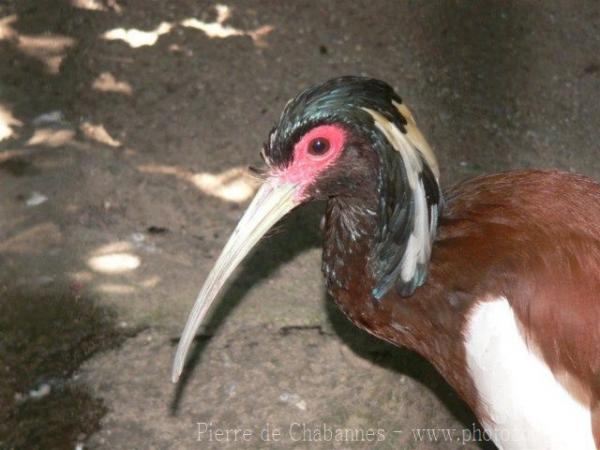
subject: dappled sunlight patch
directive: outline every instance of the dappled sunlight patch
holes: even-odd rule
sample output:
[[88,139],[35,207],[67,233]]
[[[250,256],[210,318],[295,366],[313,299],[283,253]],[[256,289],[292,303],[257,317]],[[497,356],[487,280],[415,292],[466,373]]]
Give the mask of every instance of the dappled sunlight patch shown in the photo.
[[103,72],[92,82],[92,89],[103,92],[111,92],[123,94],[128,95],[132,95],[133,91],[132,87],[128,82],[124,81],[119,81],[109,72]]
[[71,129],[40,128],[37,128],[26,144],[28,146],[37,146],[42,145],[50,147],[59,147],[72,142],[75,135],[75,131]]
[[188,18],[181,21],[181,25],[185,27],[196,29],[205,33],[210,38],[220,38],[222,39],[235,36],[247,36],[251,38],[255,45],[263,47],[267,45],[264,38],[273,31],[274,27],[270,25],[266,25],[253,30],[240,30],[224,23],[231,17],[231,8],[225,5],[218,4],[215,6],[217,13],[217,19],[213,22],[206,22],[193,18]]
[[66,56],[68,49],[74,46],[76,42],[73,38],[67,36],[54,34],[32,35],[22,35],[11,26],[18,20],[18,15],[13,15],[0,19],[0,40],[6,40],[10,42],[24,54],[41,62],[45,65],[47,72],[54,74],[59,73],[62,62]]
[[247,201],[253,196],[258,188],[259,182],[247,169],[239,167],[230,169],[217,174],[212,174],[207,172],[195,173],[186,170],[176,166],[158,165],[143,165],[137,167],[141,172],[155,174],[170,175],[190,183],[205,194],[213,196],[229,202],[240,203]]
[[[159,285],[162,278],[158,275],[143,276],[143,272],[135,277],[134,282],[129,275],[141,267],[142,259],[134,251],[135,245],[126,241],[115,241],[101,246],[92,252],[86,263],[90,270],[84,269],[68,274],[73,283],[88,285],[97,292],[107,294],[124,295],[147,289],[152,289]],[[106,281],[106,276],[119,278],[111,278],[111,281]]]
[[0,141],[18,136],[14,130],[14,127],[22,127],[22,122],[14,117],[11,110],[2,104],[0,104]]
[[63,236],[59,228],[56,224],[49,222],[37,224],[0,240],[0,252],[29,253],[36,253],[46,250],[48,246],[52,246],[61,244],[63,240]]
[[17,15],[5,16],[7,17],[0,18],[0,40],[6,40],[10,39],[14,37],[16,33],[11,26],[15,22],[17,21]]
[[148,278],[139,282],[139,285],[145,288],[153,288],[157,286],[161,280],[162,279],[158,276],[152,276]]
[[71,6],[79,9],[83,9],[93,11],[98,11],[105,12],[111,9],[118,14],[122,13],[122,7],[118,4],[117,0],[70,0]]
[[93,124],[89,122],[85,122],[80,125],[80,129],[85,136],[90,139],[106,145],[112,147],[120,147],[122,143],[110,136],[102,124],[98,125]]
[[75,8],[93,11],[107,11],[107,7],[103,3],[98,0],[70,0],[71,6],[75,7]]
[[135,293],[137,289],[133,286],[128,284],[112,283],[100,283],[96,289],[99,292],[107,294],[113,294],[122,295]]
[[[24,143],[28,147],[42,146],[54,148],[66,146],[76,149],[86,151],[91,151],[95,148],[88,141],[76,138],[77,131],[73,129],[61,127],[67,124],[60,124],[56,126],[39,127],[34,130],[30,138]],[[102,124],[96,124],[86,121],[78,127],[84,137],[91,141],[97,142],[112,148],[118,148],[122,147],[122,143],[110,135]]]
[[133,245],[129,242],[125,241],[117,241],[113,242],[100,246],[94,253],[94,255],[103,255],[115,253],[129,252],[133,249]]
[[106,32],[101,37],[106,40],[120,40],[126,42],[131,48],[138,48],[144,46],[153,46],[161,35],[165,34],[170,32],[173,26],[172,24],[165,22],[161,22],[161,24],[151,31],[145,31],[134,28],[129,29],[119,28],[115,28]]
[[109,274],[114,274],[131,271],[137,269],[141,263],[141,259],[132,253],[112,253],[90,257],[88,260],[88,265],[93,271]]
[[0,163],[2,163],[9,160],[13,158],[17,158],[25,156],[28,152],[24,150],[7,150],[3,151],[0,151]]
[[68,275],[71,280],[75,282],[82,283],[87,283],[91,282],[94,278],[94,276],[92,272],[83,270],[85,271],[80,271],[69,273]]
[[23,53],[40,61],[45,64],[47,71],[52,74],[59,73],[62,62],[66,56],[66,50],[75,44],[75,40],[68,37],[56,35],[48,36],[21,36],[18,46]]
[[131,48],[139,48],[145,46],[151,46],[155,45],[160,36],[170,33],[177,25],[201,31],[208,37],[212,39],[215,38],[223,39],[231,37],[242,36],[250,37],[255,45],[259,47],[265,47],[267,44],[265,39],[275,28],[271,25],[267,25],[261,26],[253,30],[245,30],[234,27],[225,23],[232,15],[231,9],[228,5],[218,4],[215,7],[217,15],[216,20],[212,22],[203,21],[193,17],[187,18],[177,23],[161,22],[154,30],[146,31],[135,28],[128,29],[121,27],[108,30],[100,36],[106,40],[120,40],[126,42]]
[[106,274],[115,274],[132,271],[138,268],[141,264],[141,258],[136,255],[133,251],[134,247],[129,241],[115,241],[98,247],[87,260],[87,264],[93,271]]
[[161,280],[160,276],[153,276],[139,282],[131,283],[99,282],[95,289],[98,292],[106,294],[121,295],[132,294],[136,292],[154,288],[158,285]]
[[257,188],[257,180],[249,174],[246,170],[238,168],[234,168],[216,175],[208,173],[199,173],[193,175],[191,181],[200,190],[222,199],[232,202],[243,202],[250,199],[255,193]]

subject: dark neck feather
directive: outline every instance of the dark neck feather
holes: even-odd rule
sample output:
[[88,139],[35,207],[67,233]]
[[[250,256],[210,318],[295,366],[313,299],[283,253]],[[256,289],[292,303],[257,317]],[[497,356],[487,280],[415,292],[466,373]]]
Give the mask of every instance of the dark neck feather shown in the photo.
[[377,230],[376,203],[370,204],[365,204],[365,200],[348,197],[334,197],[329,200],[327,204],[325,234],[322,267],[330,292],[336,289],[347,289],[351,282],[350,278],[354,272],[349,270],[349,265],[357,258],[365,255],[368,250],[373,244],[372,239]]
[[398,156],[387,163],[386,180],[380,184],[378,214],[379,212],[379,224],[370,260],[369,268],[371,275],[377,282],[373,292],[375,298],[380,299],[393,287],[403,296],[409,296],[426,281],[432,245],[436,230],[441,203],[441,194],[437,181],[430,169],[417,154],[419,166],[407,168]]
[[330,290],[338,288],[345,289],[353,282],[348,278],[358,272],[348,269],[348,265],[357,264],[364,268],[361,277],[368,278],[372,287],[371,296],[378,300],[393,287],[403,296],[411,295],[426,279],[431,245],[437,224],[438,207],[441,200],[438,184],[427,165],[423,163],[422,170],[418,175],[416,189],[411,188],[401,158],[395,157],[388,162],[388,170],[382,171],[385,176],[372,185],[372,192],[358,198],[341,196],[330,199],[327,206],[323,264],[323,269]]
[[[446,285],[439,283],[439,266],[436,280],[434,271],[431,281],[420,288],[409,298],[401,298],[407,284],[399,277],[394,280],[393,275],[396,268],[402,261],[407,244],[406,237],[400,230],[410,229],[414,222],[413,209],[401,216],[399,211],[415,201],[402,183],[388,183],[395,189],[382,205],[378,187],[373,187],[372,195],[363,199],[336,197],[330,199],[327,206],[323,266],[329,293],[344,314],[358,327],[380,338],[399,346],[405,346],[416,351],[432,362],[449,382],[473,408],[477,408],[475,392],[465,369],[460,322],[473,298],[456,290],[446,297]],[[441,201],[437,183],[425,170],[422,179],[428,206]],[[389,286],[394,287],[378,298],[374,293],[390,273],[392,281]],[[382,276],[374,277],[372,269],[374,265],[380,269]],[[423,269],[428,273],[429,259]]]

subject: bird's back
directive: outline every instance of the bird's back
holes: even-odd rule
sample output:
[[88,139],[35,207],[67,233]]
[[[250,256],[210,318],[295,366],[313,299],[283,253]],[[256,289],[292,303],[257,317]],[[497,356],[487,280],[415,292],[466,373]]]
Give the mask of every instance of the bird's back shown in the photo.
[[451,299],[468,292],[463,323],[464,355],[477,395],[475,409],[490,432],[506,434],[495,439],[506,444],[505,449],[534,448],[595,448],[592,436],[592,420],[597,440],[599,436],[600,416],[591,413],[600,400],[600,220],[600,184],[582,176],[558,171],[526,171],[502,173],[469,180],[449,190],[441,224],[432,255],[429,289]]

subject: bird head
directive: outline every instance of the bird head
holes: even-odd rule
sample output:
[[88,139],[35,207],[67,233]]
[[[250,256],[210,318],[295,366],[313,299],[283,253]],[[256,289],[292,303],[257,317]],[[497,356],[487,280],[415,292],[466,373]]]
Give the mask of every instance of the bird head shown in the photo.
[[249,252],[269,229],[292,209],[311,200],[338,197],[362,198],[367,195],[374,196],[377,204],[375,214],[380,225],[374,238],[373,253],[369,269],[377,283],[372,295],[378,299],[399,281],[400,294],[408,295],[424,282],[440,201],[438,181],[439,173],[435,156],[419,131],[410,112],[390,86],[382,81],[360,77],[339,77],[306,90],[288,102],[261,153],[267,167],[263,174],[264,181],[229,239],[199,294],[185,327],[177,350],[172,376],[174,383],[179,378],[189,348],[196,332],[226,280]]

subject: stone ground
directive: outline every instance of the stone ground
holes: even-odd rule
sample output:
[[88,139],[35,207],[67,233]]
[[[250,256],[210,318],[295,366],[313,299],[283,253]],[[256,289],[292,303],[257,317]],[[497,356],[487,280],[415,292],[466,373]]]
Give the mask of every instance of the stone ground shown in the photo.
[[[425,449],[486,448],[482,442],[461,442],[473,429],[473,418],[431,366],[413,354],[378,342],[352,327],[325,296],[320,273],[319,222],[322,204],[293,213],[238,272],[197,343],[181,384],[170,383],[170,368],[177,340],[201,282],[237,221],[254,188],[243,168],[261,163],[257,152],[287,99],[309,85],[339,74],[366,74],[393,83],[413,111],[439,157],[446,185],[477,174],[523,167],[556,167],[600,178],[600,5],[598,1],[496,2],[333,1],[329,2],[208,1],[78,0],[4,0],[0,10],[0,448],[196,449],[247,448],[353,448]],[[452,438],[414,435],[417,428],[453,428]]]

